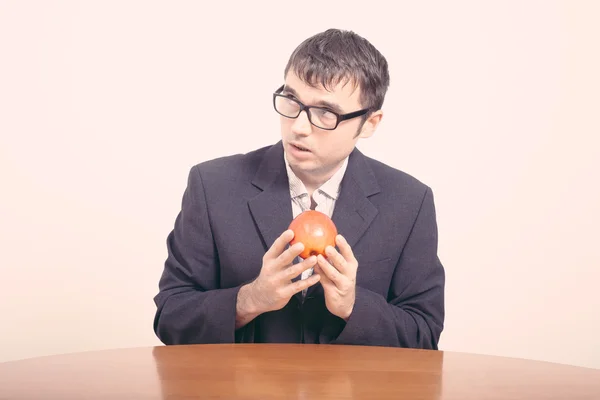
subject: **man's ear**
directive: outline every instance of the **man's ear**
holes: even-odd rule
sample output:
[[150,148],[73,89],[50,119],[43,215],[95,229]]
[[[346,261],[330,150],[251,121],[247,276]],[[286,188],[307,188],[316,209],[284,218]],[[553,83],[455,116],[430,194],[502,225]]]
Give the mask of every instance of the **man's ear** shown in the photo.
[[377,128],[383,116],[383,112],[381,109],[370,114],[357,135],[357,137],[362,138],[368,138],[372,136]]

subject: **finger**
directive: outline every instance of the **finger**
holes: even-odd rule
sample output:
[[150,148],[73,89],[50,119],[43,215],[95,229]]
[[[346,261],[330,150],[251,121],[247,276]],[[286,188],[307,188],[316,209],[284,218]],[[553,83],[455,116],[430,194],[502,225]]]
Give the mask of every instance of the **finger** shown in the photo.
[[326,275],[322,270],[318,264],[314,267],[314,271],[313,274],[317,274],[321,276],[320,282],[324,287],[333,286],[331,287],[336,287],[336,286]]
[[350,246],[346,240],[342,235],[337,235],[336,239],[336,243],[340,250],[341,254],[348,263],[357,264],[357,261]]
[[300,292],[305,289],[317,283],[321,278],[321,276],[317,274],[314,274],[309,277],[305,279],[299,280],[288,285],[290,297],[295,294]]
[[348,268],[346,259],[332,246],[327,246],[326,250],[327,260],[341,273],[345,275],[347,272]]
[[342,274],[334,267],[321,255],[317,256],[318,264],[323,274],[337,286],[341,282]]
[[265,259],[274,259],[280,255],[284,251],[287,244],[292,240],[294,236],[294,232],[288,229],[281,234],[274,242],[265,254]]
[[310,256],[310,257],[297,264],[295,264],[284,271],[286,278],[291,280],[299,275],[305,271],[315,266],[317,262],[317,256]]
[[290,265],[297,256],[301,254],[304,249],[304,244],[299,242],[291,246],[277,257],[276,262],[277,266],[281,269],[286,267]]

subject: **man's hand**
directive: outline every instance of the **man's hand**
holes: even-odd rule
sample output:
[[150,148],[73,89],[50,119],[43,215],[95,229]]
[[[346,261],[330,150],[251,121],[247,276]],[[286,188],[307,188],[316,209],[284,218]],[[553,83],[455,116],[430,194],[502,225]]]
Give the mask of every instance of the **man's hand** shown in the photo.
[[315,275],[320,275],[327,309],[333,314],[347,321],[351,314],[355,303],[356,285],[356,279],[358,263],[354,256],[350,246],[343,236],[337,235],[336,240],[336,244],[340,250],[340,253],[333,246],[328,246],[326,250],[327,259],[321,255],[318,256],[318,265],[314,268]]
[[306,279],[292,282],[292,279],[316,265],[317,260],[314,255],[293,266],[292,261],[303,251],[304,247],[303,243],[297,243],[285,250],[286,245],[293,239],[294,234],[292,230],[287,230],[279,237],[275,241],[271,247],[264,255],[263,262],[259,276],[252,282],[240,288],[238,295],[236,309],[236,329],[240,328],[262,313],[278,310],[284,307],[293,295],[315,284],[320,280],[320,276],[315,274]]

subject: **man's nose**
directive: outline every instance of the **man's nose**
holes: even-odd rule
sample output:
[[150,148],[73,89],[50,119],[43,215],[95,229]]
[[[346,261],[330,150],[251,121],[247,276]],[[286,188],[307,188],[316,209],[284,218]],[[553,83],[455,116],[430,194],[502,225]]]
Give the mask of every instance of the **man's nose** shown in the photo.
[[309,135],[312,131],[312,126],[308,118],[307,112],[304,109],[300,114],[295,120],[292,126],[293,133],[300,135]]

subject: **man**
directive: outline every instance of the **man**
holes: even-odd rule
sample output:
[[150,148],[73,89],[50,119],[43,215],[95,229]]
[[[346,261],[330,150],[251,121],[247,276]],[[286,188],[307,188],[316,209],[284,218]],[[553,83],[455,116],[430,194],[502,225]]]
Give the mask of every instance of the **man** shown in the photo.
[[[383,115],[381,108],[389,82],[387,61],[368,41],[352,32],[331,29],[305,40],[292,54],[284,72],[284,85],[273,93],[273,105],[281,120],[281,141],[245,154],[223,157],[198,164],[191,169],[180,212],[167,241],[168,256],[155,301],[157,308],[154,326],[157,336],[166,344],[256,342],[347,344],[437,349],[444,319],[444,270],[437,256],[437,227],[433,197],[430,188],[408,175],[363,155],[355,146],[358,140],[373,135]],[[305,209],[316,209],[332,217],[339,233],[335,247],[329,247],[326,256],[299,258],[304,244],[289,245],[294,233],[287,229],[293,218]]]

